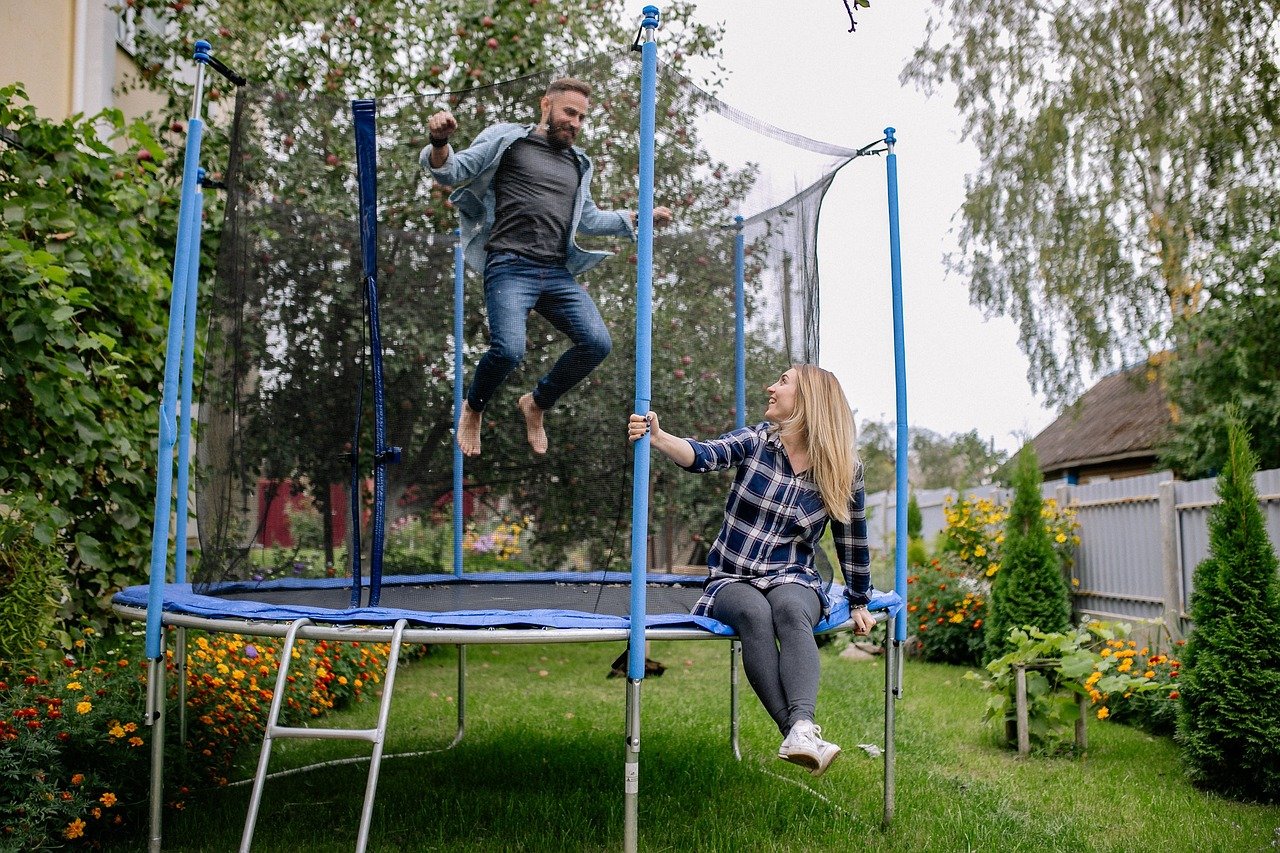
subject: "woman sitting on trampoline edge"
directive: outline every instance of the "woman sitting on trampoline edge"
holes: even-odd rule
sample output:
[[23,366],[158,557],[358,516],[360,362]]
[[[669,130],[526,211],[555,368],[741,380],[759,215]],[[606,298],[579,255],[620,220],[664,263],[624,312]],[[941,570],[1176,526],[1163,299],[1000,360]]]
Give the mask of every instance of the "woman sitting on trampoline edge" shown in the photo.
[[767,388],[766,422],[733,431],[711,441],[679,438],[662,431],[656,412],[629,416],[628,432],[631,442],[650,432],[652,446],[691,473],[738,468],[726,505],[725,520],[708,556],[709,578],[693,613],[712,617],[732,627],[742,642],[743,665],[751,686],[784,736],[777,755],[820,776],[840,753],[840,747],[821,738],[821,729],[814,722],[820,670],[813,629],[831,609],[815,564],[815,551],[829,520],[857,635],[865,635],[875,623],[866,608],[871,594],[862,466],[857,456],[854,417],[835,375],[814,365],[794,365]]

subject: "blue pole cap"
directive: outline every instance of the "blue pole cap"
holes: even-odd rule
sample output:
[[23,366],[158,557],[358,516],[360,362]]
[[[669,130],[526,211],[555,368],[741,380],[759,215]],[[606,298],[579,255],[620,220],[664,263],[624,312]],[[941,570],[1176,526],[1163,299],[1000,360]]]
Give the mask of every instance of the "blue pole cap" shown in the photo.
[[893,127],[886,127],[884,130],[886,142],[892,143],[896,141],[895,137],[896,129]]
[[207,63],[210,59],[211,43],[202,39],[195,42],[195,52],[193,57],[197,62]]
[[659,10],[658,6],[648,5],[642,9],[643,17],[642,27],[652,29],[658,27]]

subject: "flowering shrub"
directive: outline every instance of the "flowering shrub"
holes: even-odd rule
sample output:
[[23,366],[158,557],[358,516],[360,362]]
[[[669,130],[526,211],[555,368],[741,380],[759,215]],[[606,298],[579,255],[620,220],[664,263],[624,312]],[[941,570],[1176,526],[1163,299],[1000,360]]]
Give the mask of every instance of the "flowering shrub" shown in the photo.
[[[1178,700],[1180,696],[1178,685],[1181,663],[1177,657],[1144,646],[1139,648],[1134,640],[1110,639],[1100,654],[1111,657],[1116,663],[1115,669],[1127,673],[1139,673],[1156,686],[1152,689],[1114,694],[1102,704],[1104,698],[1094,689],[1103,674],[1096,670],[1090,677],[1095,684],[1085,683],[1090,689],[1092,702],[1099,706],[1096,712],[1109,719],[1134,725],[1153,734],[1173,736],[1176,728]],[[1177,641],[1174,648],[1181,648],[1186,641]]]
[[528,551],[532,519],[526,516],[517,520],[505,517],[492,526],[486,525],[478,528],[474,523],[469,523],[464,533],[463,542],[468,570],[495,569],[505,571],[519,571],[529,568],[520,558]]
[[147,798],[150,732],[136,722],[144,703],[145,685],[138,663],[122,650],[95,652],[95,632],[88,628],[77,631],[72,643],[74,653],[63,657],[58,669],[47,675],[16,673],[0,678],[0,849],[35,849],[77,840],[96,841],[120,833]]
[[915,650],[926,660],[966,665],[980,662],[984,645],[983,623],[988,583],[967,573],[965,565],[953,555],[945,554],[920,566],[907,579],[907,604],[908,624],[915,633]]
[[[986,498],[974,498],[970,496],[958,500],[948,497],[944,505],[944,514],[947,525],[939,546],[940,551],[953,554],[966,565],[967,570],[990,578],[996,576],[1000,566],[1001,548],[1005,540],[1004,527],[1009,507]],[[1070,567],[1073,563],[1074,548],[1080,544],[1077,511],[1071,507],[1060,507],[1055,497],[1043,500],[1041,513],[1055,547],[1065,566]]]
[[[283,641],[276,638],[247,639],[239,635],[196,636],[193,650],[188,653],[188,753],[200,756],[203,777],[215,784],[223,786],[241,745],[261,742],[275,685],[276,661]],[[389,644],[300,640],[295,643],[280,723],[291,726],[362,699],[386,670]]]
[[1090,697],[1090,711],[1099,721],[1112,718],[1110,702],[1162,689],[1160,684],[1144,670],[1137,669],[1131,647],[1123,638],[1128,632],[1128,625],[1089,621],[1070,631],[1047,633],[1034,628],[1012,629],[1009,638],[1014,650],[986,665],[987,676],[971,672],[965,677],[979,680],[991,694],[983,719],[994,728],[998,738],[1011,746],[1014,742],[1016,666],[1026,666],[1026,677],[1029,730],[1032,747],[1044,753],[1070,752],[1074,746],[1074,726],[1080,715],[1079,697]]
[[[34,849],[70,843],[99,845],[111,836],[136,829],[144,820],[149,793],[151,729],[139,723],[145,702],[146,663],[134,637],[127,646],[98,652],[94,630],[84,627],[72,642],[73,654],[64,657],[53,674],[22,673],[0,677],[0,849]],[[192,780],[223,786],[242,746],[261,743],[275,680],[279,640],[248,640],[237,635],[202,636],[193,632],[187,659],[187,702],[188,736],[182,764],[186,777],[169,774],[166,801],[171,808],[182,809]],[[362,699],[385,671],[389,645],[353,642],[299,641],[295,646],[282,715],[284,724],[295,724]],[[176,739],[178,715],[172,707],[166,715],[170,744]],[[170,699],[177,699],[177,686],[170,680]],[[173,652],[168,653],[168,669],[175,670]]]

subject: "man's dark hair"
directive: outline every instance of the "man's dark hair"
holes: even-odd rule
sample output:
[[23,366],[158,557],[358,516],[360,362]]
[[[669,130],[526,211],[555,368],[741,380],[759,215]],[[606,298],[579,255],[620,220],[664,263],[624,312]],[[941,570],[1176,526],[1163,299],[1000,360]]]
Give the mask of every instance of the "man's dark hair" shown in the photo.
[[551,95],[560,92],[570,91],[582,94],[585,98],[590,98],[592,94],[592,89],[590,84],[581,80],[569,77],[555,79],[549,84],[546,91],[546,95]]

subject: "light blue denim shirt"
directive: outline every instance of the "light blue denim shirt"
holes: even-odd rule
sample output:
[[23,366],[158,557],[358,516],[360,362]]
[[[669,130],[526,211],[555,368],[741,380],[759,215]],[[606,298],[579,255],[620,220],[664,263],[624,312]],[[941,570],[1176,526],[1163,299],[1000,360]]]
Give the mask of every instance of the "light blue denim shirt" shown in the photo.
[[[528,135],[534,126],[509,123],[499,123],[488,127],[477,136],[468,148],[459,152],[450,150],[446,161],[438,168],[431,168],[429,160],[432,149],[429,145],[420,153],[420,164],[439,183],[456,187],[449,197],[458,212],[466,264],[482,274],[486,256],[485,246],[495,220],[496,198],[494,183],[502,155],[513,142]],[[609,252],[584,250],[577,246],[575,238],[578,231],[590,236],[624,236],[636,238],[629,211],[605,211],[598,208],[588,192],[593,172],[590,158],[575,145],[572,150],[578,159],[582,174],[573,211],[566,255],[566,269],[574,275],[590,269],[609,256]]]

